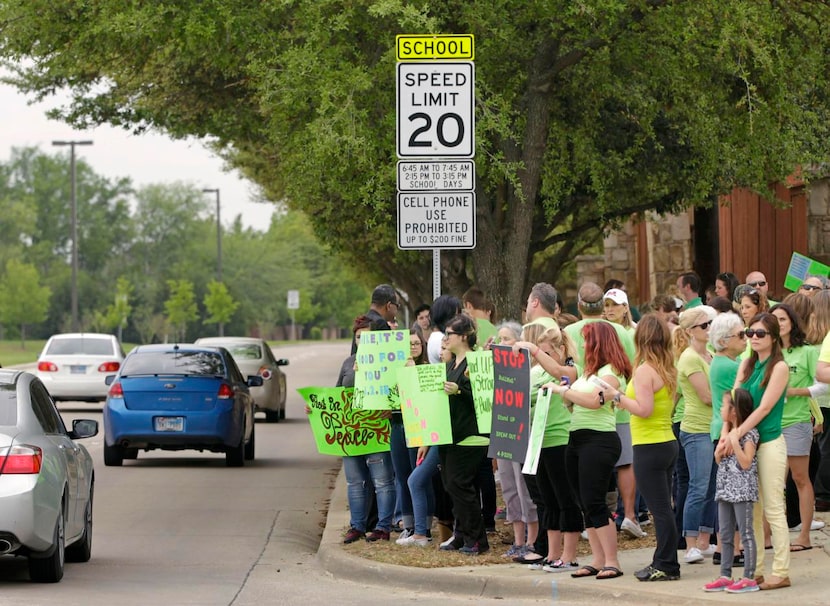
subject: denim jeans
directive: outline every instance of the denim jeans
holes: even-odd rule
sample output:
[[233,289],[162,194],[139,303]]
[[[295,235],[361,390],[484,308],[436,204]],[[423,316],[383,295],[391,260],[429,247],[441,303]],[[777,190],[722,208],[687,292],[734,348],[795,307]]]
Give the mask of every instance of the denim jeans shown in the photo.
[[409,477],[416,465],[417,448],[407,448],[403,423],[392,423],[390,425],[390,451],[394,471],[397,503],[396,514],[400,513],[404,528],[413,528],[413,505],[409,487],[407,483]]
[[681,431],[680,438],[689,472],[689,486],[683,513],[683,537],[696,537],[701,532],[713,533],[715,529],[716,504],[714,500],[716,472],[717,468],[714,458],[714,445],[709,433],[689,433]]
[[343,466],[347,483],[347,494],[350,511],[350,525],[354,528],[363,532],[367,531],[368,504],[373,486],[376,495],[378,510],[378,521],[377,528],[388,532],[390,530],[396,499],[393,468],[390,452],[382,452],[372,454],[343,457]]
[[438,447],[431,447],[421,464],[415,467],[408,479],[408,486],[412,501],[414,522],[414,533],[425,537],[432,525],[432,519],[435,508],[435,500],[433,486],[433,477],[438,470],[439,460],[439,454]]

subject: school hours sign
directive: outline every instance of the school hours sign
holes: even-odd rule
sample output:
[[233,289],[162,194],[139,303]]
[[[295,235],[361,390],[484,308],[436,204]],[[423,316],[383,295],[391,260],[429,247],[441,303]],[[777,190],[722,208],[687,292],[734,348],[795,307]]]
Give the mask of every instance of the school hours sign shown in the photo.
[[397,155],[402,158],[416,157],[445,158],[474,156],[474,66],[472,62],[402,62],[397,64]]

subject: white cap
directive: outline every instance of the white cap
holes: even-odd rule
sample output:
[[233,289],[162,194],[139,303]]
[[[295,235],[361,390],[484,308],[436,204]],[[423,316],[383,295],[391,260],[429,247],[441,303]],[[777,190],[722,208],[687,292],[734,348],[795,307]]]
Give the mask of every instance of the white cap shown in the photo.
[[604,295],[603,299],[610,299],[615,303],[619,305],[628,305],[628,299],[627,295],[623,290],[617,289],[609,289]]

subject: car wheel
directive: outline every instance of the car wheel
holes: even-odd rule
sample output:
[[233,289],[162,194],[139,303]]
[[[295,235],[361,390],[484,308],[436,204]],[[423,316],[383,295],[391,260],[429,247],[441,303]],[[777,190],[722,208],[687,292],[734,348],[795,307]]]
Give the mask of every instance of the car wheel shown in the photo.
[[255,456],[255,438],[256,428],[255,423],[252,427],[252,430],[250,440],[244,447],[244,459],[248,461],[254,460]]
[[30,577],[33,582],[44,583],[54,583],[61,580],[64,572],[65,554],[65,537],[64,516],[63,507],[61,507],[56,525],[54,536],[54,546],[52,552],[46,557],[29,556],[28,565]]
[[265,416],[267,422],[278,423],[281,417],[279,410],[271,410],[265,409]]
[[84,519],[84,528],[82,536],[80,540],[66,548],[66,560],[70,562],[85,562],[89,561],[91,557],[92,541],[93,519],[92,517],[93,507],[94,484],[90,486],[89,499],[85,510]]
[[104,453],[104,462],[106,466],[122,466],[123,460],[125,455],[122,447],[116,445],[112,446],[107,445],[105,441],[103,449]]
[[128,460],[134,460],[138,458],[138,448],[124,448],[123,451],[123,459]]
[[244,441],[244,434],[240,439],[238,446],[230,447],[226,450],[226,466],[231,467],[240,467],[244,466],[244,456],[245,452]]

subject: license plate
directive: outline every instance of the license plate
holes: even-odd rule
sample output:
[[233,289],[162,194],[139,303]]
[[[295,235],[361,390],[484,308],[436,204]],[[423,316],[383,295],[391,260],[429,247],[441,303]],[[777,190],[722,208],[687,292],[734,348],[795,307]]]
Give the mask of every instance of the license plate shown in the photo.
[[182,432],[184,428],[184,417],[154,417],[154,426],[156,431],[163,432]]
[[70,374],[85,374],[86,372],[86,368],[88,368],[84,365],[70,365]]

